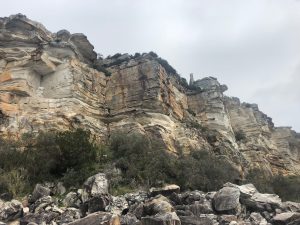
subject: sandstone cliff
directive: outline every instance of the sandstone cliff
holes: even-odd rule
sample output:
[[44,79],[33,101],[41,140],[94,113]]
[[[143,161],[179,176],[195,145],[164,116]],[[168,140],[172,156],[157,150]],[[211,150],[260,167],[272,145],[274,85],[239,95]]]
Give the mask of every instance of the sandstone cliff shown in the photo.
[[272,120],[259,110],[256,104],[241,103],[237,98],[230,98],[223,94],[227,87],[218,83],[217,79],[210,77],[195,81],[189,86],[176,74],[168,69],[157,56],[150,54],[138,54],[134,56],[117,54],[115,56],[104,59],[97,57],[92,45],[84,34],[70,34],[66,29],[52,34],[42,25],[19,14],[0,19],[0,131],[2,136],[20,137],[23,133],[71,129],[81,127],[88,129],[101,140],[106,140],[112,132],[123,130],[127,132],[138,132],[158,138],[165,145],[167,150],[176,154],[179,148],[187,152],[193,149],[205,149],[233,162],[243,175],[245,170],[252,167],[260,167],[271,173],[300,174],[300,135],[287,127],[281,128],[274,127]]

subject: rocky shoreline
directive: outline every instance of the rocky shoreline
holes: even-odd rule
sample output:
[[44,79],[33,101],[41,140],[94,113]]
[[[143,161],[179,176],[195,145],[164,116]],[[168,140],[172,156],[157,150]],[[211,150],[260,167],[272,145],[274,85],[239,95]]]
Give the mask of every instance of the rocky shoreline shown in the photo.
[[300,203],[290,202],[282,202],[279,196],[272,194],[267,194],[259,193],[253,184],[237,185],[227,182],[219,191],[205,193],[199,190],[180,192],[180,187],[176,185],[167,185],[162,188],[152,188],[148,191],[141,191],[133,193],[129,193],[119,196],[113,196],[109,194],[109,182],[104,173],[99,173],[87,179],[82,189],[75,189],[67,193],[61,182],[55,185],[51,183],[37,184],[32,194],[24,198],[21,202],[17,200],[4,201],[0,200],[0,224],[15,225],[33,225],[37,224],[50,225],[60,225],[64,224],[77,225],[178,225],[300,225]]

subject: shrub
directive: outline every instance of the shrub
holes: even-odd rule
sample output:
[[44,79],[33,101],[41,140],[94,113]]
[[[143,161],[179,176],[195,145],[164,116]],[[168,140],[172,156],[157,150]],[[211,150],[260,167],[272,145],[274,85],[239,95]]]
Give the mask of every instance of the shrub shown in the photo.
[[142,185],[147,186],[158,185],[170,181],[173,175],[172,172],[172,157],[164,150],[162,146],[146,137],[142,135],[137,134],[125,135],[121,133],[113,134],[110,141],[110,147],[112,154],[113,159],[116,159],[115,163],[117,168],[121,170],[123,176],[122,185]]
[[23,136],[19,143],[6,140],[1,140],[0,153],[0,190],[10,192],[14,195],[22,193],[27,187],[33,186],[38,182],[50,181],[60,179],[66,182],[66,186],[72,186],[81,185],[86,178],[98,172],[102,167],[98,164],[103,162],[103,148],[98,147],[91,138],[90,132],[80,129],[73,131],[67,131],[55,133],[41,133],[36,137],[29,134]]
[[300,176],[284,176],[279,174],[274,176],[271,176],[268,174],[263,170],[258,168],[254,168],[249,171],[247,177],[246,175],[246,179],[245,183],[253,183],[254,185],[258,190],[259,191],[263,193],[275,193],[281,197],[284,201],[294,201],[299,202],[300,200],[300,194],[299,190],[300,182]]
[[8,192],[15,196],[22,194],[25,194],[27,190],[28,192],[29,186],[28,178],[29,178],[27,171],[23,168],[18,168],[20,169],[13,169],[9,171],[2,173],[0,173],[0,193],[3,192]]
[[238,141],[244,140],[246,137],[245,133],[241,130],[239,130],[235,132],[235,139]]
[[189,89],[189,85],[186,79],[182,77],[181,78],[178,74],[178,81],[180,85],[187,89]]
[[112,56],[110,56],[107,58],[114,59],[118,58],[123,55],[121,53],[117,53]]
[[291,201],[300,202],[300,193],[299,189],[300,185],[300,176],[288,176],[276,175],[272,180],[272,185],[274,192],[280,196],[284,201]]
[[201,93],[202,91],[202,90],[199,86],[195,85],[191,84],[193,85],[189,85],[188,88],[190,90],[196,91],[197,93]]
[[158,56],[155,52],[151,51],[150,50],[149,55],[152,56],[154,58],[158,58]]
[[[24,160],[24,165],[31,177],[31,182],[33,183],[61,178],[66,174],[68,170],[74,170],[78,172],[78,180],[82,180],[79,172],[91,170],[96,162],[98,148],[91,140],[90,132],[80,129],[73,131],[67,131],[55,133],[41,133],[36,137],[34,142],[27,140],[26,150],[22,153],[22,157]],[[77,182],[75,175],[74,177],[74,183]]]
[[57,166],[57,173],[65,173],[69,168],[73,168],[77,171],[83,167],[87,167],[96,159],[97,153],[97,147],[91,140],[91,136],[90,132],[80,129],[75,130],[77,131],[68,131],[57,133],[55,141],[58,146],[60,151],[59,164],[61,164]]
[[230,163],[223,159],[218,158],[206,151],[196,150],[198,151],[193,150],[190,155],[181,156],[177,162],[177,178],[178,182],[183,189],[197,189],[207,191],[217,190],[222,187],[223,184],[227,182],[234,182],[239,176],[238,172],[234,168]]
[[205,129],[202,125],[195,121],[191,121],[187,123],[187,126],[191,128],[194,128],[200,130],[205,130]]
[[157,62],[165,69],[167,73],[175,75],[173,74],[177,74],[177,72],[168,62],[168,61],[159,57],[155,59],[157,60]]
[[191,115],[196,116],[196,114],[192,109],[188,108],[187,110]]
[[99,64],[95,63],[93,66],[93,68],[101,72],[103,72],[106,77],[112,76],[111,75],[112,73],[108,71],[105,67]]
[[118,182],[113,182],[114,187],[113,189],[117,192],[123,188],[142,186],[154,186],[161,185],[165,183],[177,183],[184,189],[198,189],[207,191],[216,190],[228,181],[233,182],[239,177],[239,173],[226,160],[218,158],[206,151],[193,151],[188,155],[181,154],[177,157],[168,153],[164,150],[163,146],[144,136],[136,134],[132,135],[126,135],[120,133],[112,135],[110,146],[112,153],[112,158],[115,159],[115,166],[120,169],[122,176],[117,179],[113,178]]
[[272,187],[271,183],[272,177],[265,171],[261,169],[257,168],[252,168],[254,169],[249,170],[247,175],[246,178],[246,183],[252,183],[258,190],[259,191],[263,193],[274,193],[273,187]]
[[137,58],[141,56],[141,54],[139,53],[135,53],[133,57],[133,58]]

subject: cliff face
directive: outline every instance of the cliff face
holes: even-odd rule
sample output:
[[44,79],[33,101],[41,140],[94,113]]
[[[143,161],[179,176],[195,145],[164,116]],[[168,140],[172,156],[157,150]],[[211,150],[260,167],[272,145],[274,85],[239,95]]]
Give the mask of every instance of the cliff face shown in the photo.
[[256,105],[241,103],[238,99],[224,96],[227,87],[220,84],[215,78],[209,77],[193,82],[191,89],[182,84],[178,76],[167,72],[166,68],[153,54],[134,55],[118,55],[104,59],[98,58],[87,38],[82,34],[72,34],[64,30],[54,33],[49,32],[41,24],[31,21],[21,14],[5,18],[0,18],[0,130],[2,136],[18,137],[24,133],[67,129],[82,127],[89,130],[101,140],[105,140],[112,132],[123,130],[130,132],[138,132],[155,137],[163,143],[169,151],[176,153],[179,148],[187,152],[193,149],[205,149],[232,161],[241,172],[250,167],[261,167],[273,173],[281,172],[287,174],[300,173],[300,135],[288,128],[276,128],[268,117],[260,111]]

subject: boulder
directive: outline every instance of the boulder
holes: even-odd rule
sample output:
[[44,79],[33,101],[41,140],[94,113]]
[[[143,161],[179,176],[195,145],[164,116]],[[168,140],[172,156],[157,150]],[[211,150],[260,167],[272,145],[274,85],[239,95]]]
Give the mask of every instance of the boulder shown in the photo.
[[62,182],[58,182],[56,186],[56,194],[62,195],[66,193],[66,189],[63,184]]
[[207,217],[190,216],[181,216],[180,218],[181,222],[181,225],[212,225],[214,224],[213,220]]
[[205,198],[208,200],[212,200],[214,197],[216,193],[217,192],[208,192],[207,194],[206,192]]
[[241,186],[230,183],[227,183],[223,186],[227,187],[236,188],[240,191],[240,202],[248,208],[249,210],[254,211],[262,212],[265,211],[271,212],[275,212],[276,209],[284,207],[283,206],[282,202],[278,195],[272,194],[267,194],[259,193],[253,184],[249,184],[241,185]]
[[251,214],[249,219],[253,225],[266,225],[268,224],[267,220],[263,217],[262,216],[260,213],[256,213],[255,212],[251,213]]
[[78,193],[74,192],[69,192],[66,196],[63,201],[64,206],[69,207],[79,208],[82,202],[81,203],[80,196],[79,197]]
[[130,213],[134,215],[135,215],[140,221],[141,217],[145,216],[144,213],[145,215],[144,210],[144,203],[137,203],[135,204],[130,206],[129,210],[129,214]]
[[73,208],[67,208],[67,210],[66,208],[62,214],[61,213],[60,219],[60,223],[64,224],[67,223],[74,222],[76,220],[80,219],[80,217],[81,213],[80,213],[79,209]]
[[251,183],[239,186],[240,185],[237,185],[233,184],[229,182],[225,184],[224,183],[224,187],[234,187],[239,189],[240,191],[240,196],[241,200],[243,198],[251,198],[254,194],[258,192],[255,186],[252,184]]
[[104,194],[108,194],[108,181],[105,174],[101,173],[100,173],[88,178],[84,183],[84,190],[89,196],[90,197],[98,196]]
[[[66,193],[66,189],[63,184],[62,182],[45,182],[44,184],[43,182],[43,187],[49,188],[50,190],[50,195],[62,195]],[[43,87],[39,87],[41,91],[41,89]]]
[[181,225],[181,221],[180,220],[176,214],[175,212],[168,212],[170,213],[158,214],[154,216],[150,216],[144,217],[141,219],[141,224],[144,225]]
[[126,193],[124,196],[127,201],[129,205],[133,205],[133,204],[145,202],[148,198],[148,196],[146,192],[140,191],[141,192],[130,193]]
[[111,196],[107,194],[105,196],[104,194],[102,195],[96,196],[89,199],[83,203],[83,207],[81,207],[83,214],[87,213],[85,212],[91,213],[99,211],[106,211],[107,208],[110,204],[112,200],[111,201]]
[[20,219],[20,225],[35,224],[51,224],[56,223],[55,221],[59,220],[60,213],[49,211],[48,212],[44,211],[41,212],[34,213],[30,213],[24,216]]
[[106,175],[102,173],[99,173],[87,179],[84,184],[84,189],[81,195],[81,199],[83,203],[81,207],[81,211],[82,211],[84,215],[86,212],[91,213],[99,211],[104,211],[110,204],[112,200],[111,196],[108,193],[108,180],[106,179]]
[[98,224],[105,225],[120,225],[120,220],[119,216],[114,215],[110,213],[104,212],[95,212],[97,213],[93,213],[83,218],[67,224],[70,225],[100,225]]
[[195,202],[194,204],[190,205],[189,204],[189,209],[194,215],[199,216],[202,214],[213,214],[214,212],[212,208],[211,202],[206,201],[202,203]]
[[128,210],[128,203],[125,198],[124,196],[120,196],[114,197],[113,195],[112,200],[107,210],[108,211],[112,213],[117,215],[121,215],[124,210]]
[[212,208],[212,206],[210,202],[206,201],[202,203],[196,202],[190,205],[177,205],[175,206],[177,214],[180,215],[185,216],[191,215],[200,216],[203,214],[213,214],[214,212]]
[[250,211],[264,212],[262,211],[274,212],[278,208],[283,208],[281,200],[278,195],[272,194],[264,194],[257,192],[250,198],[241,198],[240,202],[248,208],[246,209],[252,210]]
[[273,225],[299,225],[300,223],[300,213],[291,212],[287,212],[285,213],[277,214],[273,219],[272,221]]
[[181,193],[183,194],[172,193],[169,197],[173,202],[179,205],[188,205],[192,204],[197,201],[198,202],[204,202],[205,198],[205,194],[203,192],[199,191],[195,190],[197,191],[192,191]]
[[175,210],[171,204],[170,204],[168,199],[165,197],[161,195],[159,195],[154,198],[150,200],[143,205],[143,215],[148,215],[150,216],[158,214],[163,214],[171,212],[174,212]]
[[300,213],[300,203],[288,201],[286,202],[284,202],[283,205],[282,209],[285,211],[298,212]]
[[54,204],[54,201],[52,197],[50,196],[45,196],[41,198],[40,198],[32,204],[29,206],[30,212],[36,213],[34,212],[39,212],[43,211],[46,207],[51,206],[55,205]]
[[213,206],[216,211],[221,213],[228,214],[234,213],[235,215],[239,211],[241,206],[240,205],[239,201],[240,193],[239,189],[238,189],[234,187],[224,187],[216,193],[213,199]]
[[228,225],[233,222],[236,222],[238,220],[237,216],[233,215],[221,215],[218,219],[220,225]]
[[160,194],[166,196],[168,196],[172,194],[173,193],[179,193],[180,191],[180,187],[177,185],[173,184],[171,185],[167,185],[161,188],[152,188],[148,191],[150,192],[150,196],[154,197],[155,196]]
[[60,208],[54,205],[49,205],[42,208],[41,208],[33,213],[28,213],[23,216],[20,220],[20,224],[22,225],[26,225],[30,223],[43,224],[64,224],[72,222],[76,220],[80,219],[81,215],[79,209],[71,208]]
[[42,197],[47,196],[49,196],[51,191],[48,187],[46,187],[40,184],[37,184],[35,187],[31,197],[29,201],[31,202],[35,202],[36,201]]
[[139,222],[139,221],[136,216],[130,213],[129,213],[125,215],[122,215],[120,221],[121,225],[133,225]]
[[22,206],[21,202],[20,202],[16,200],[13,200],[9,202],[0,202],[0,221],[10,221],[19,218],[22,214]]
[[275,208],[281,207],[282,203],[282,202],[278,195],[274,194],[269,194],[255,193],[251,198],[251,200],[255,201],[255,202],[271,204],[270,205]]

